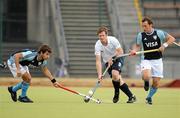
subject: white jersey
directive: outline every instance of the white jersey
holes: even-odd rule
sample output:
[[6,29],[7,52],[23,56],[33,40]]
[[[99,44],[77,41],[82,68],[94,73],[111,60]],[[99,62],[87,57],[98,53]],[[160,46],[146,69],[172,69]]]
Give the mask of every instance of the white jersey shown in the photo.
[[119,42],[116,38],[112,36],[108,36],[107,41],[108,39],[108,43],[107,46],[104,46],[99,39],[98,41],[97,41],[95,45],[95,55],[101,55],[103,59],[103,63],[104,61],[105,63],[114,56],[115,56],[116,49],[121,48],[121,46]]

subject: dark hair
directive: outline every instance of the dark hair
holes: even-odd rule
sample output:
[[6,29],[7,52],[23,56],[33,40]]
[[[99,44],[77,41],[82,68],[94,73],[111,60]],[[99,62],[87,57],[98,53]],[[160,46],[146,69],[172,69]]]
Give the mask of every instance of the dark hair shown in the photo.
[[142,20],[142,22],[146,22],[147,21],[150,26],[152,24],[153,26],[153,20],[152,22],[151,18],[148,17],[144,17]]
[[106,35],[107,33],[108,35],[108,28],[105,26],[101,26],[97,31],[97,35],[102,32],[104,31]]
[[52,49],[47,45],[41,45],[38,50],[39,55],[41,52],[43,53],[47,52],[52,53]]

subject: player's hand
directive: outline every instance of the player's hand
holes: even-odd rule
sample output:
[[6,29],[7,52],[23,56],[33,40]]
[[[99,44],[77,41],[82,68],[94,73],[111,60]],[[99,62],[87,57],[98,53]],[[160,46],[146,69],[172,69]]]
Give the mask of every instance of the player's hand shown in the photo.
[[131,50],[129,51],[130,55],[131,56],[132,56],[136,55],[136,51],[135,50]]
[[165,48],[163,45],[158,49],[162,52],[164,52]]
[[116,63],[116,58],[117,60],[116,56],[113,56],[112,59],[113,64],[115,61]]
[[113,63],[113,59],[110,59],[108,62],[108,69]]
[[59,84],[61,83],[56,82],[52,84],[54,85],[53,86],[57,88],[62,85]]
[[21,70],[18,70],[16,71],[17,75],[15,76],[19,77],[23,76],[22,75],[20,71]]
[[102,75],[98,75],[98,81],[102,81],[103,77]]

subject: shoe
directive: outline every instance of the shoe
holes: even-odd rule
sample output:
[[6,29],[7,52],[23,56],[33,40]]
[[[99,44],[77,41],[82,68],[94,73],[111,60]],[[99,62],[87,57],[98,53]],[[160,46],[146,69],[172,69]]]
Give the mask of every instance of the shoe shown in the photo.
[[33,101],[26,96],[24,97],[19,96],[18,101],[26,103],[33,103]]
[[150,105],[152,105],[152,98],[148,97],[150,98],[146,98],[146,103]]
[[115,94],[113,98],[113,103],[117,103],[119,100],[119,92],[115,92]]
[[128,99],[127,103],[132,103],[136,102],[136,96],[134,95]]
[[8,90],[11,95],[12,100],[15,102],[17,101],[17,93],[12,91],[12,86],[7,88],[9,89]]
[[144,90],[147,91],[149,90],[149,81],[144,81]]

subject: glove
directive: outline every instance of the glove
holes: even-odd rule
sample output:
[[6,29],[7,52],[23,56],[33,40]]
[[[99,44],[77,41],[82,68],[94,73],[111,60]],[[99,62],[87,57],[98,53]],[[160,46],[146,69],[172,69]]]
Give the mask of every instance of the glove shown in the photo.
[[113,63],[116,62],[116,57],[118,56],[113,56],[112,59]]

